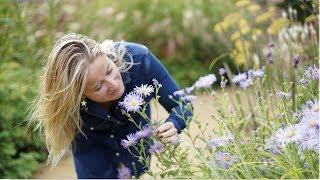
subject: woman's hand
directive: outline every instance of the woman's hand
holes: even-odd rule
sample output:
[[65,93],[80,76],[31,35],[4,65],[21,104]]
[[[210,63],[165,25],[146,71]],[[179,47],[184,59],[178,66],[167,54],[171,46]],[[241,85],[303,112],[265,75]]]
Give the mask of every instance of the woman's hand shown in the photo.
[[165,140],[169,142],[173,142],[178,140],[176,139],[179,139],[179,134],[178,136],[177,130],[172,122],[166,122],[156,129],[156,133],[159,138],[166,138]]

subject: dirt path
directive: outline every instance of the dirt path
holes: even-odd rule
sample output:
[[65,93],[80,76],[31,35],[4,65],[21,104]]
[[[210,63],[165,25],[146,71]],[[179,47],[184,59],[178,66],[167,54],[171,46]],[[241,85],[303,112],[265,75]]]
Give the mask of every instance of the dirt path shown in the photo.
[[[37,172],[35,172],[32,178],[51,179],[51,178],[60,179],[70,178],[75,179],[76,177],[72,156],[69,156],[67,159],[63,160],[61,164],[58,167],[54,168],[50,168],[46,167],[43,165],[39,168]],[[194,114],[200,121],[200,122],[204,124],[206,123],[210,124],[207,127],[211,129],[215,128],[215,124],[211,117],[211,116],[215,111],[215,107],[212,98],[210,98],[210,95],[201,95],[203,96],[198,96],[194,101],[193,103],[194,107]],[[159,118],[164,118],[168,117],[168,113],[163,109],[161,105],[159,105]],[[151,164],[151,168],[155,167],[155,165],[154,158],[152,158]],[[194,134],[198,133],[198,132],[197,128],[192,128],[193,129],[191,133]],[[152,113],[152,119],[155,119],[156,113]],[[186,139],[187,138],[182,136],[182,140]],[[154,110],[153,106],[153,102],[152,105],[152,109]],[[193,124],[191,124],[191,128],[192,127]]]

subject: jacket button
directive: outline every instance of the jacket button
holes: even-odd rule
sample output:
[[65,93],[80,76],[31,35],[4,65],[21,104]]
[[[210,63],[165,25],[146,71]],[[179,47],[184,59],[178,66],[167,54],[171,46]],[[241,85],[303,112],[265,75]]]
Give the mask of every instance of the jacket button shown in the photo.
[[121,156],[120,155],[118,152],[114,154],[117,156]]
[[112,134],[111,133],[110,138],[114,138],[114,135]]
[[92,127],[90,127],[90,130],[94,130],[94,128]]
[[88,111],[88,107],[84,107],[86,108],[83,110]]
[[110,118],[110,115],[106,116],[109,118]]

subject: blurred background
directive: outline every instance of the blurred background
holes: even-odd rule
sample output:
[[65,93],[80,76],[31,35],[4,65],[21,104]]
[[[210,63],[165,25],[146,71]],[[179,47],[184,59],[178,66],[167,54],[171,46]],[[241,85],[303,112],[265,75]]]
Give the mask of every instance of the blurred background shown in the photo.
[[[0,56],[0,174],[0,178],[29,178],[38,169],[40,164],[45,161],[47,153],[42,140],[30,131],[26,131],[24,120],[28,112],[28,108],[37,93],[39,74],[44,61],[53,45],[53,41],[60,37],[65,33],[74,32],[86,35],[98,41],[102,41],[106,39],[123,40],[144,44],[158,57],[182,88],[190,85],[201,76],[211,73],[218,74],[219,68],[228,66],[232,72],[236,73],[253,68],[258,68],[264,65],[265,54],[261,50],[277,36],[282,27],[292,23],[309,24],[315,27],[314,32],[318,34],[318,1],[306,0],[198,0],[122,0],[116,1],[104,0],[0,0]],[[316,52],[314,50],[310,55],[314,57]]]

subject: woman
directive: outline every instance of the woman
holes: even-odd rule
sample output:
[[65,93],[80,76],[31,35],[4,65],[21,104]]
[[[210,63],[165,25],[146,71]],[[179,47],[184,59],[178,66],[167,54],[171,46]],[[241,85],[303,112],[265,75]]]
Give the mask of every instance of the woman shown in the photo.
[[[129,134],[140,130],[133,122],[128,120],[128,116],[123,113],[123,109],[119,106],[127,94],[137,87],[143,85],[152,85],[156,82],[163,85],[158,92],[160,104],[170,113],[169,117],[153,131],[161,140],[168,142],[175,141],[182,129],[186,127],[186,119],[191,119],[192,112],[185,109],[185,106],[179,106],[170,95],[179,90],[178,86],[165,68],[155,56],[150,52],[146,46],[140,44],[127,42],[114,42],[110,40],[99,43],[83,35],[71,33],[63,36],[56,42],[43,68],[39,92],[29,119],[37,122],[37,126],[44,134],[46,145],[49,153],[47,162],[55,166],[71,149],[78,178],[131,178],[131,174],[138,178],[148,168],[142,163],[125,148],[121,147],[121,141]],[[138,115],[131,116],[137,124],[147,125],[148,121]],[[150,106],[147,104],[145,112],[150,120]],[[149,102],[155,95],[155,92],[144,100]],[[149,143],[142,148],[149,148]],[[146,149],[147,157],[151,154]],[[190,104],[188,100],[182,102]]]

